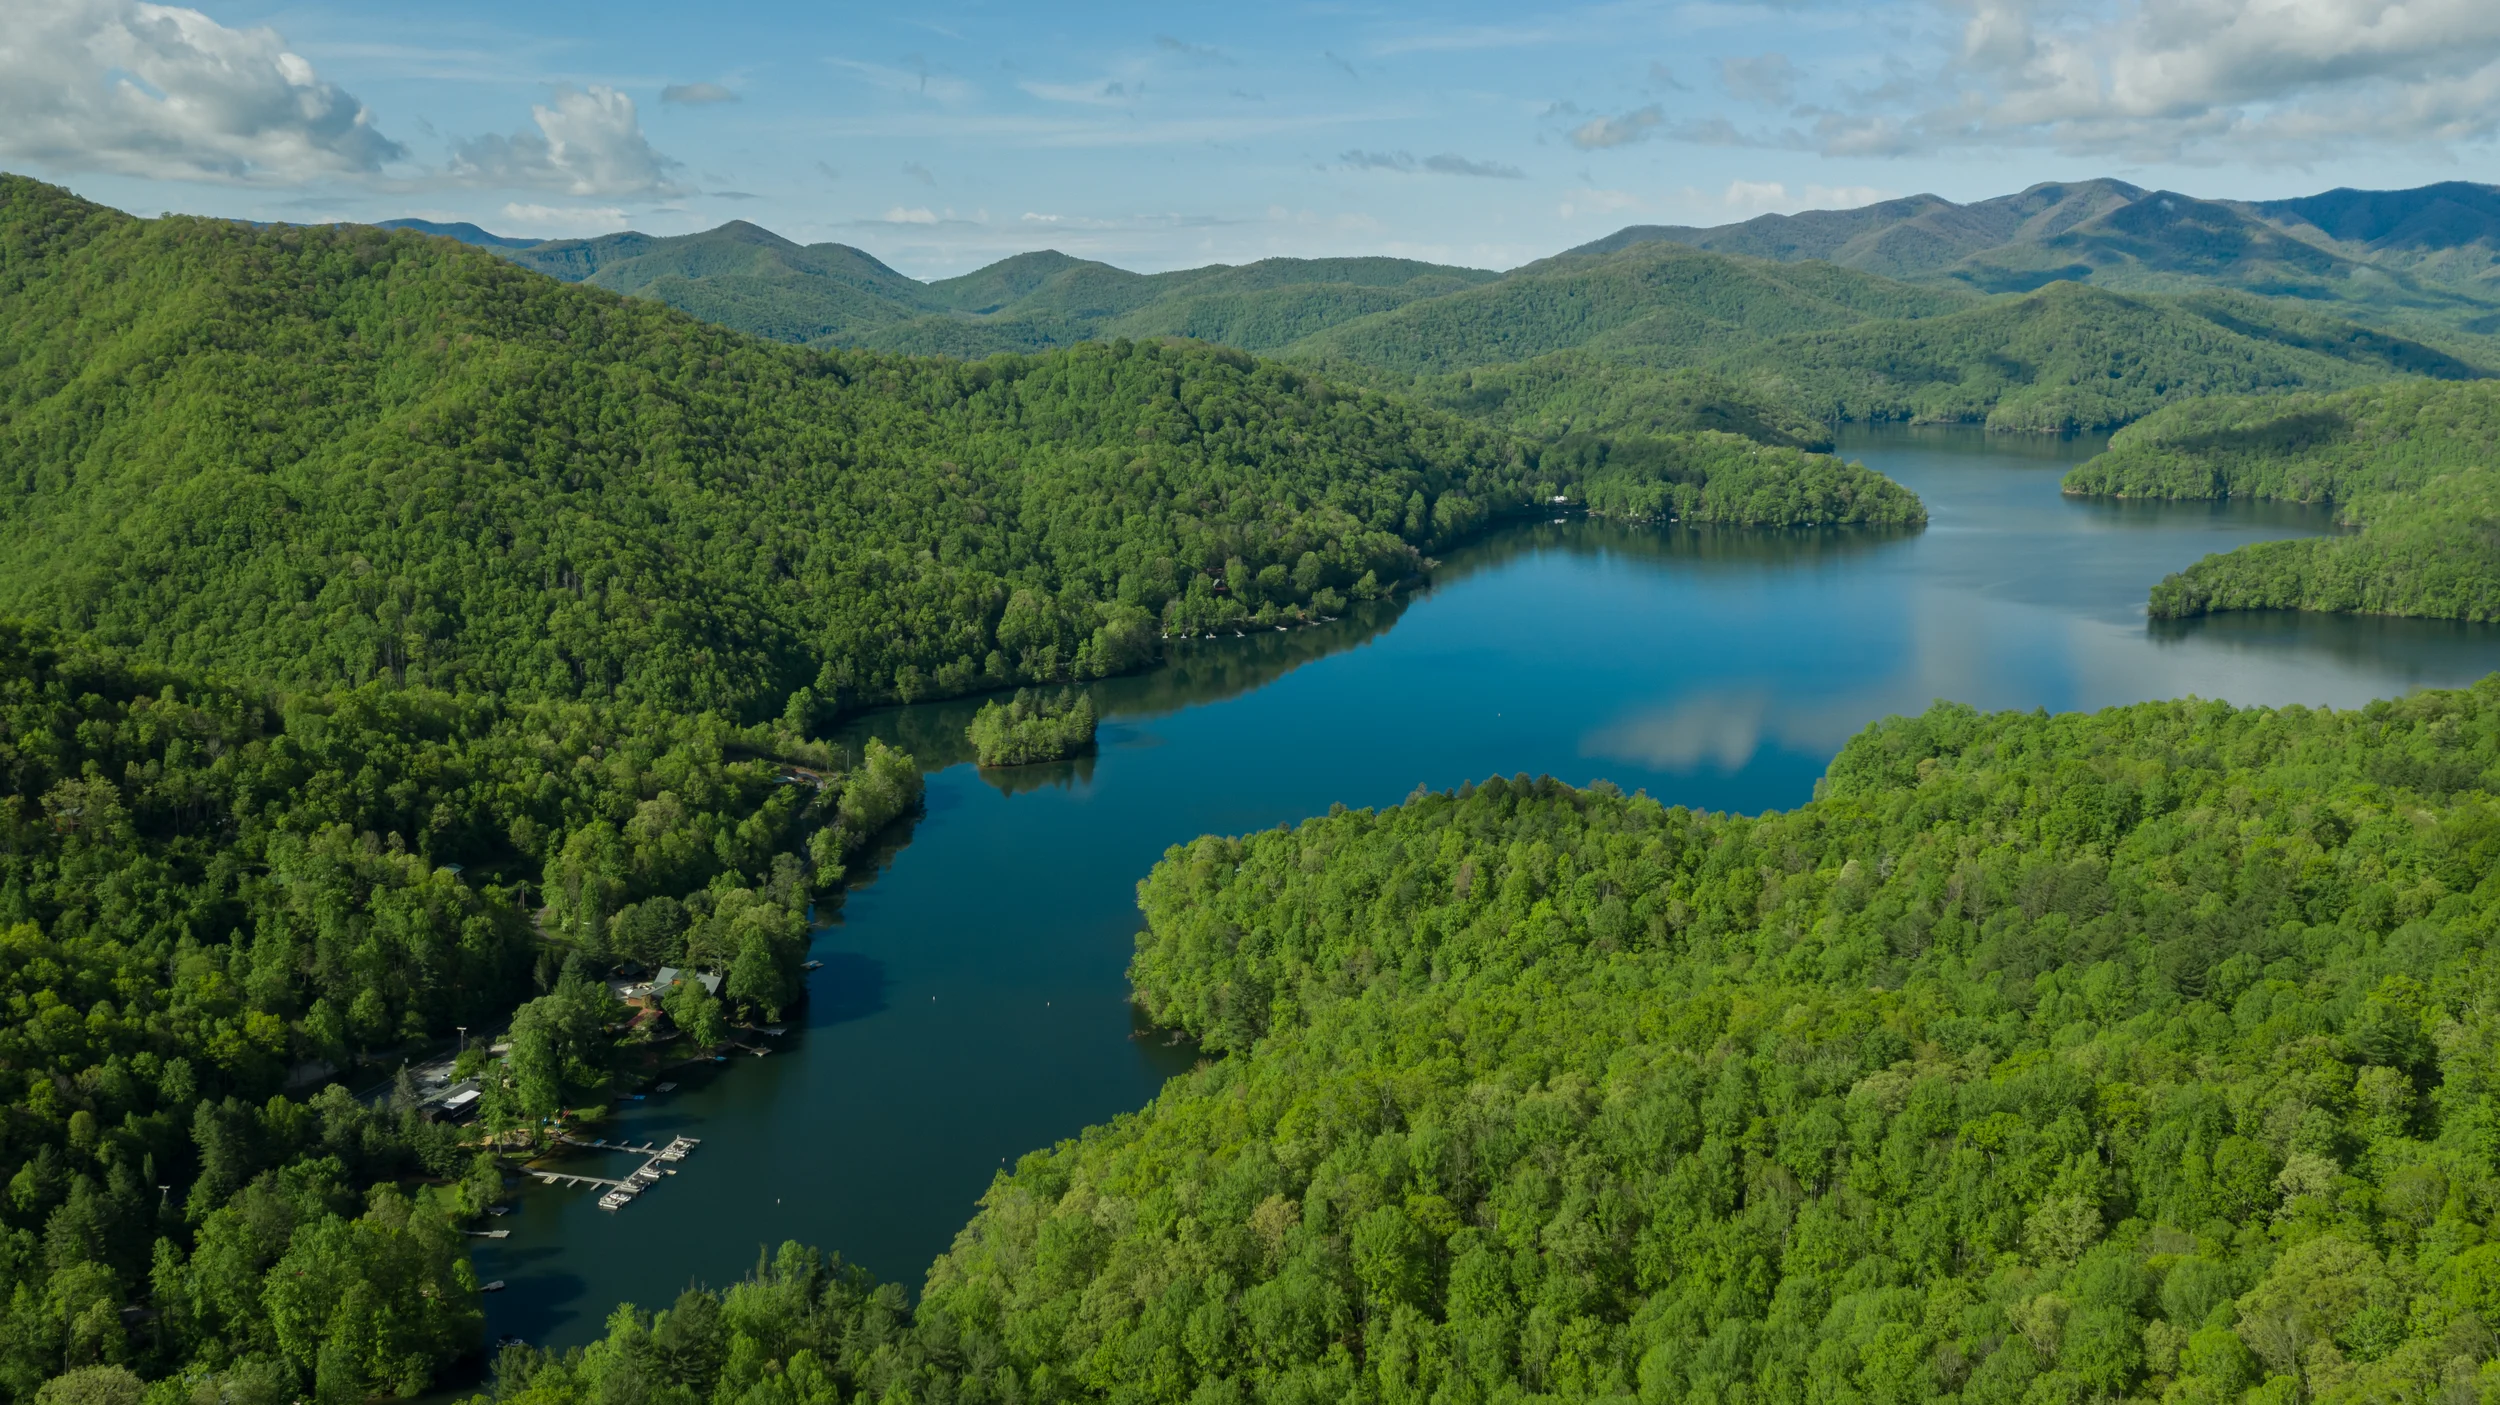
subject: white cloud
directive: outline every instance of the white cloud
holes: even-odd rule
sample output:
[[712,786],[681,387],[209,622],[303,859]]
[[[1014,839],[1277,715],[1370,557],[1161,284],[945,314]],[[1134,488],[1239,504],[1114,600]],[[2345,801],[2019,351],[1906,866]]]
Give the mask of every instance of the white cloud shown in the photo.
[[710,82],[697,82],[689,84],[670,84],[661,91],[661,102],[668,104],[705,105],[735,102],[739,101],[738,95],[724,86]]
[[883,222],[893,224],[913,224],[932,225],[938,223],[940,218],[936,213],[925,207],[906,208],[897,206],[888,210],[883,217]]
[[678,163],[652,148],[641,131],[632,99],[611,88],[594,84],[585,91],[562,86],[547,104],[532,107],[537,132],[509,136],[489,135],[461,142],[447,174],[458,183],[491,187],[541,190],[578,197],[672,196],[681,192],[667,175]]
[[1569,142],[1583,150],[1605,149],[1641,141],[1654,134],[1665,124],[1663,113],[1659,105],[1654,104],[1617,116],[1599,116],[1573,129],[1568,135]]
[[145,177],[277,183],[328,175],[374,173],[407,153],[378,131],[362,102],[320,76],[274,29],[228,29],[196,10],[119,0],[0,0],[0,157],[55,170],[100,170]]
[[1961,19],[1958,49],[1937,73],[1948,99],[1919,109],[1886,108],[1820,117],[1806,139],[1830,154],[1889,154],[2022,142],[2080,154],[2150,161],[2237,157],[2293,163],[2321,159],[2367,144],[2447,144],[2488,139],[2500,132],[2500,5],[2488,0],[2186,0],[2077,12],[2057,0],[1950,0]]

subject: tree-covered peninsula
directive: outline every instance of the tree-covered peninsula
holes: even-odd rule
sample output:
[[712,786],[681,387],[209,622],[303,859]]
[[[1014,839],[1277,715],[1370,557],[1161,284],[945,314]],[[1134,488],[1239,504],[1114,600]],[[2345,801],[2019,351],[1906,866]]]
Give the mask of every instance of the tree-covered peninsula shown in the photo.
[[1131,973],[1143,1008],[1220,1055],[1137,1113],[1019,1161],[930,1274],[920,1306],[792,1246],[747,1284],[617,1316],[587,1351],[505,1353],[493,1397],[533,1405],[606,1402],[628,1381],[710,1402],[941,1401],[2335,1401],[2477,1399],[2500,1378],[2500,997],[2494,945],[2500,683],[2338,712],[2166,701],[2090,715],[1981,715],[1953,706],[1871,727],[1842,750],[1812,802],[1784,815],[1719,816],[1523,777],[1174,848],[1140,888],[1147,923]]
[[2153,587],[2149,611],[2158,619],[2246,609],[2300,609],[2485,621],[2500,620],[2500,401],[2500,384],[2407,381],[2334,395],[2193,400],[2167,409],[2116,435],[2108,451],[2068,473],[2066,491],[2136,497],[2275,499],[2329,505],[2358,534],[2254,544],[2208,557]]
[[1910,491],[1860,463],[1708,430],[1658,437],[1567,435],[1546,452],[1548,463],[1559,462],[1572,469],[1573,497],[1593,515],[1637,521],[1748,527],[1841,526],[1921,526],[1928,520],[1923,504]]

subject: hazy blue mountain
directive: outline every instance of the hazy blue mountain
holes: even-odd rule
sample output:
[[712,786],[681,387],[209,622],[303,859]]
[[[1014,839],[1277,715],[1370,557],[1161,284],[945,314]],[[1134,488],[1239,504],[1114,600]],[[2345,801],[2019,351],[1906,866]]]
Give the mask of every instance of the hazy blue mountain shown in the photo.
[[466,244],[498,250],[527,248],[544,241],[496,235],[470,222],[438,222],[413,218],[402,218],[379,222],[376,227],[393,230],[406,230],[453,239]]
[[2373,319],[2414,318],[2475,332],[2491,331],[2500,308],[2500,187],[2454,182],[2402,191],[2341,190],[2270,203],[2211,200],[2109,180],[2037,185],[2019,194],[1963,205],[1925,194],[1852,209],[1766,216],[1721,227],[1633,226],[1574,252],[1604,252],[1656,241],[1781,261],[1821,260],[1915,282],[1956,282],[1990,293],[2026,292],[2063,279],[2130,291],[2179,292],[2212,287],[2338,304],[2345,314]]

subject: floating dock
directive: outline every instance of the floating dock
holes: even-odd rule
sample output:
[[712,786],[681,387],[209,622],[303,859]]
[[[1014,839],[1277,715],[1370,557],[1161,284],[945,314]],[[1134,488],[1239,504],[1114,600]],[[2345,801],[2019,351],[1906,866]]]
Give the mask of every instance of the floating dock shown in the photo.
[[617,1211],[665,1176],[677,1173],[672,1166],[662,1164],[682,1161],[699,1143],[699,1139],[679,1135],[664,1147],[648,1143],[640,1146],[566,1136],[561,1139],[567,1145],[592,1149],[625,1151],[649,1157],[643,1165],[623,1179],[614,1179],[550,1170],[533,1170],[528,1173],[549,1184],[596,1185],[607,1187],[598,1202],[601,1208]]

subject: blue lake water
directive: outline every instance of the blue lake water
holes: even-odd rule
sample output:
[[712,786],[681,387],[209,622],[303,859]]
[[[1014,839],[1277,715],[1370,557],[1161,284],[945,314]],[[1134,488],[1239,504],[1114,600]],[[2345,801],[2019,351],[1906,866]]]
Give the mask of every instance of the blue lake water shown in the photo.
[[[772,1057],[739,1059],[617,1117],[618,1133],[703,1138],[679,1173],[618,1214],[598,1210],[595,1190],[531,1187],[477,1255],[480,1277],[510,1284],[489,1299],[490,1330],[558,1346],[590,1339],[619,1300],[658,1308],[691,1283],[732,1282],[784,1238],[816,1243],[915,1289],[997,1171],[1018,1155],[1145,1104],[1194,1054],[1134,1025],[1122,974],[1136,928],[1135,883],[1168,846],[1209,831],[1238,832],[1498,773],[1601,779],[1698,808],[1756,810],[1802,803],[1835,749],[1872,719],[1946,698],[1988,708],[2072,710],[2189,693],[2247,703],[2353,704],[2422,687],[2462,685],[2500,668],[2500,629],[2417,622],[2268,614],[2149,626],[2142,605],[2151,584],[2211,551],[2329,529],[2323,514],[2259,505],[2125,505],[2062,498],[2058,475],[2099,445],[1893,428],[1848,435],[1840,448],[1917,490],[1933,518],[1923,532],[1711,533],[1569,521],[1516,527],[1449,555],[1427,594],[1316,629],[1185,646],[1166,669],[1095,688],[1104,723],[1098,757],[1002,775],[962,764],[961,730],[976,704],[957,702],[871,715],[853,729],[898,740],[930,767],[927,812],[833,911],[816,941],[810,1001]],[[636,1160],[585,1155],[567,1165],[619,1176]]]

